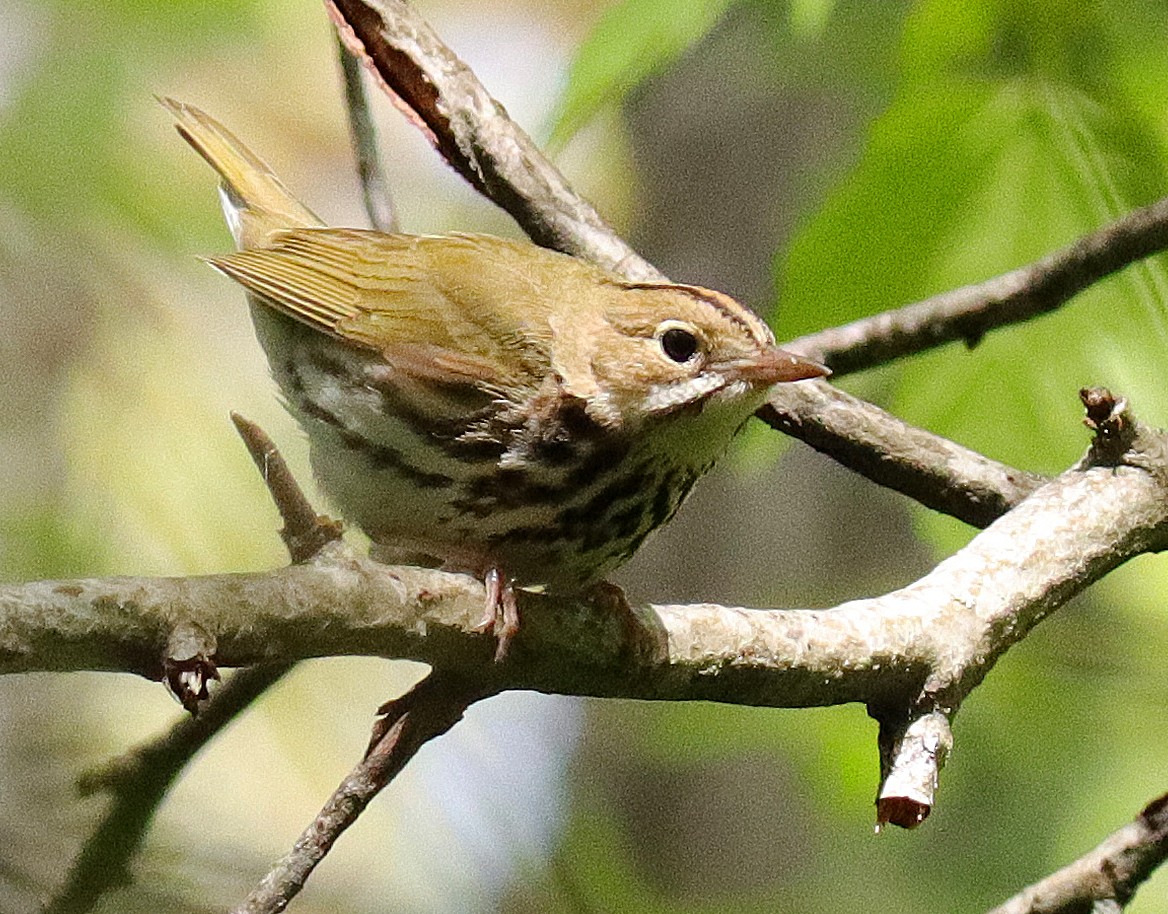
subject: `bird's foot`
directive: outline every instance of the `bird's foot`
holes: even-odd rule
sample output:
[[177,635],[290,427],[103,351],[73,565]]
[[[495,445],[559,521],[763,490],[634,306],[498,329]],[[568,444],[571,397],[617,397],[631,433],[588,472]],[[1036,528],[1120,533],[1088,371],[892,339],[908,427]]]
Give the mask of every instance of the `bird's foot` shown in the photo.
[[506,657],[511,642],[519,630],[520,624],[516,595],[513,581],[504,577],[500,568],[492,567],[483,578],[486,590],[486,603],[484,617],[475,628],[476,631],[495,634],[497,641],[494,662],[502,662]]

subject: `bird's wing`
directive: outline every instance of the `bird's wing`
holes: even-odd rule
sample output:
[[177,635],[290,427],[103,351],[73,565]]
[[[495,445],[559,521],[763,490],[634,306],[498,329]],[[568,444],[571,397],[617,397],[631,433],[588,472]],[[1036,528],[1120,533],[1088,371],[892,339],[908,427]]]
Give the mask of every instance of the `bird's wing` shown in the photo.
[[394,369],[418,380],[470,385],[491,391],[533,391],[549,369],[550,334],[545,310],[539,306],[537,291],[515,271],[517,244],[483,236],[409,236],[360,230],[323,228],[290,230],[274,235],[269,246],[211,258],[210,263],[260,297],[263,302],[316,330],[380,353]]

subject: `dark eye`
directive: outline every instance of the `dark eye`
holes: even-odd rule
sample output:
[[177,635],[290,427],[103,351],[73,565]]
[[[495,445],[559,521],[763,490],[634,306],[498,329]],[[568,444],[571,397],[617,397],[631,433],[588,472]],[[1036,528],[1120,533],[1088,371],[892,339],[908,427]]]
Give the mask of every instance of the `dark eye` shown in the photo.
[[661,347],[666,356],[677,363],[682,364],[689,362],[699,350],[699,341],[693,333],[680,327],[670,327],[660,334],[659,340]]

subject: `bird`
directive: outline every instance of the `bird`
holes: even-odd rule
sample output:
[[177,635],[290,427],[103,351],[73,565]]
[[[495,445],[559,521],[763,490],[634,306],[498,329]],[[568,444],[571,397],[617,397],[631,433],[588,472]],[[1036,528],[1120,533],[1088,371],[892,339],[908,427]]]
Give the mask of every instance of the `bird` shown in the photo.
[[308,437],[311,466],[322,491],[345,520],[368,534],[374,559],[471,573],[486,584],[486,607],[480,629],[496,637],[496,660],[503,660],[519,627],[517,588],[564,594],[586,593],[632,556],[648,535],[671,519],[698,479],[708,471],[775,384],[828,376],[825,366],[778,348],[770,328],[752,311],[725,293],[682,283],[630,281],[584,260],[527,242],[471,233],[420,235],[328,226],[286,189],[270,168],[217,120],[192,105],[163,98],[180,134],[219,175],[222,207],[237,250],[206,258],[210,265],[245,288],[256,333],[286,406]]

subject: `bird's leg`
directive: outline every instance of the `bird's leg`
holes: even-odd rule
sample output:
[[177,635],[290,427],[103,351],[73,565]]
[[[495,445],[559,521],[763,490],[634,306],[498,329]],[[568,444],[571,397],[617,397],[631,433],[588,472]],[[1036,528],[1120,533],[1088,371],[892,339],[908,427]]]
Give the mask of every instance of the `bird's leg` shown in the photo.
[[477,631],[493,633],[497,638],[495,661],[500,662],[505,659],[511,642],[520,627],[520,623],[515,589],[511,580],[506,578],[498,567],[491,567],[483,577],[486,590],[486,603],[484,617],[476,627]]

